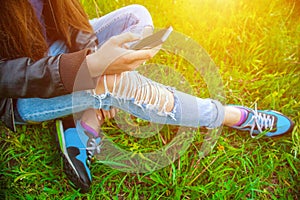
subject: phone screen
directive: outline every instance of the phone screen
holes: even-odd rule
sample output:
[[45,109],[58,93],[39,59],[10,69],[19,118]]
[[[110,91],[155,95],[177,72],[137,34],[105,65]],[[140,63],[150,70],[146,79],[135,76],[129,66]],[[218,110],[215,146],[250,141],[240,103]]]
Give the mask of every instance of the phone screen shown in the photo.
[[170,26],[169,28],[165,29],[163,29],[145,38],[144,38],[136,43],[135,43],[129,48],[135,50],[146,49],[150,49],[155,47],[161,44],[166,41],[169,36],[173,30],[174,29]]

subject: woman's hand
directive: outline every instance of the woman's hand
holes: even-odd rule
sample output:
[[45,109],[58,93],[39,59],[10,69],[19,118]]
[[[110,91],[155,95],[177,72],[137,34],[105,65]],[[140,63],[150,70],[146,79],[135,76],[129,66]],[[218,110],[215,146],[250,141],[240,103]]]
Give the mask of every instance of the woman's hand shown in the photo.
[[112,37],[106,42],[94,53],[87,56],[87,62],[91,76],[96,77],[103,74],[119,74],[125,71],[129,71],[134,70],[141,64],[147,60],[151,58],[157,53],[158,49],[136,50],[131,50],[126,47],[126,43],[135,41],[141,38],[131,32],[127,32],[122,34]]

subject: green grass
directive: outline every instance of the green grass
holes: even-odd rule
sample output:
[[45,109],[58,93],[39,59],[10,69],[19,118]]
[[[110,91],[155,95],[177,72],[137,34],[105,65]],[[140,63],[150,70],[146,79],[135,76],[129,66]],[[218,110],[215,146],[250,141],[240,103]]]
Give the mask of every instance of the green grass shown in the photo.
[[[103,15],[115,9],[134,3],[142,4],[148,8],[152,15],[156,27],[173,26],[175,30],[190,36],[206,50],[219,68],[228,104],[240,104],[250,106],[256,102],[260,108],[268,108],[277,110],[286,114],[292,118],[296,125],[293,133],[278,139],[263,138],[253,139],[246,133],[224,128],[216,146],[210,154],[200,160],[199,155],[204,134],[197,134],[192,144],[184,154],[171,165],[152,173],[136,174],[122,172],[95,161],[92,167],[93,177],[93,184],[88,194],[81,194],[72,187],[62,170],[62,164],[54,134],[52,133],[53,122],[32,126],[19,126],[17,133],[10,132],[1,125],[0,178],[0,198],[15,199],[300,199],[300,137],[300,49],[300,3],[295,0],[193,0],[181,1],[159,0],[155,1],[145,0],[105,0],[93,1],[81,0],[91,18]],[[145,145],[145,152],[160,147],[175,137],[171,129],[167,128],[158,136],[154,136],[150,139],[138,139],[118,132],[113,126],[108,126],[108,135],[121,146],[128,149],[139,149]],[[173,67],[175,61],[179,70],[192,87],[192,93],[207,97],[207,90],[201,81],[188,66],[189,64],[179,59],[173,59],[172,55],[164,54],[153,59]],[[160,82],[168,82],[167,78],[162,77]]]

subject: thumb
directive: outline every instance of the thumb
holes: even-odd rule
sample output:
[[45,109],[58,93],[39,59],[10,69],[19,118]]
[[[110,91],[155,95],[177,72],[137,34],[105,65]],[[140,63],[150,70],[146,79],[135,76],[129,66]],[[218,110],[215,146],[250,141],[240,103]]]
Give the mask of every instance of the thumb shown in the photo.
[[125,43],[135,41],[141,38],[139,35],[129,32],[126,32],[119,35],[115,36],[114,37],[114,42],[119,45],[121,45]]

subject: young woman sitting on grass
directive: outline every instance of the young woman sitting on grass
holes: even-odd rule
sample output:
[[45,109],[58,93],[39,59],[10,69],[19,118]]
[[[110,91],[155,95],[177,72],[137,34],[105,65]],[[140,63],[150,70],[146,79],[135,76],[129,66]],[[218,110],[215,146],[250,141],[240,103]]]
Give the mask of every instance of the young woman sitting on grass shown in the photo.
[[[83,191],[87,191],[92,181],[90,170],[87,163],[93,154],[98,153],[100,140],[99,133],[101,122],[106,117],[113,117],[115,112],[114,108],[121,109],[143,119],[159,123],[196,127],[200,126],[214,128],[223,125],[250,132],[251,137],[264,131],[266,136],[270,137],[282,135],[292,130],[294,124],[289,118],[278,112],[269,110],[258,110],[240,106],[226,106],[215,100],[198,98],[175,90],[155,82],[140,75],[134,70],[141,64],[154,56],[158,49],[136,50],[128,49],[125,44],[129,42],[134,42],[152,33],[153,26],[151,17],[147,9],[139,5],[133,5],[122,8],[100,18],[90,20],[77,0],[10,0],[2,1],[1,10],[0,54],[1,58],[0,69],[0,112],[1,120],[11,129],[15,131],[15,124],[27,124],[62,118],[76,112],[83,112],[81,119],[76,121],[76,127],[64,127],[62,120],[57,120],[57,131],[64,160],[66,174],[75,185]],[[72,90],[76,79],[79,84]],[[196,107],[198,111],[197,115],[189,113],[195,113]],[[131,32],[140,33],[139,37]]]

